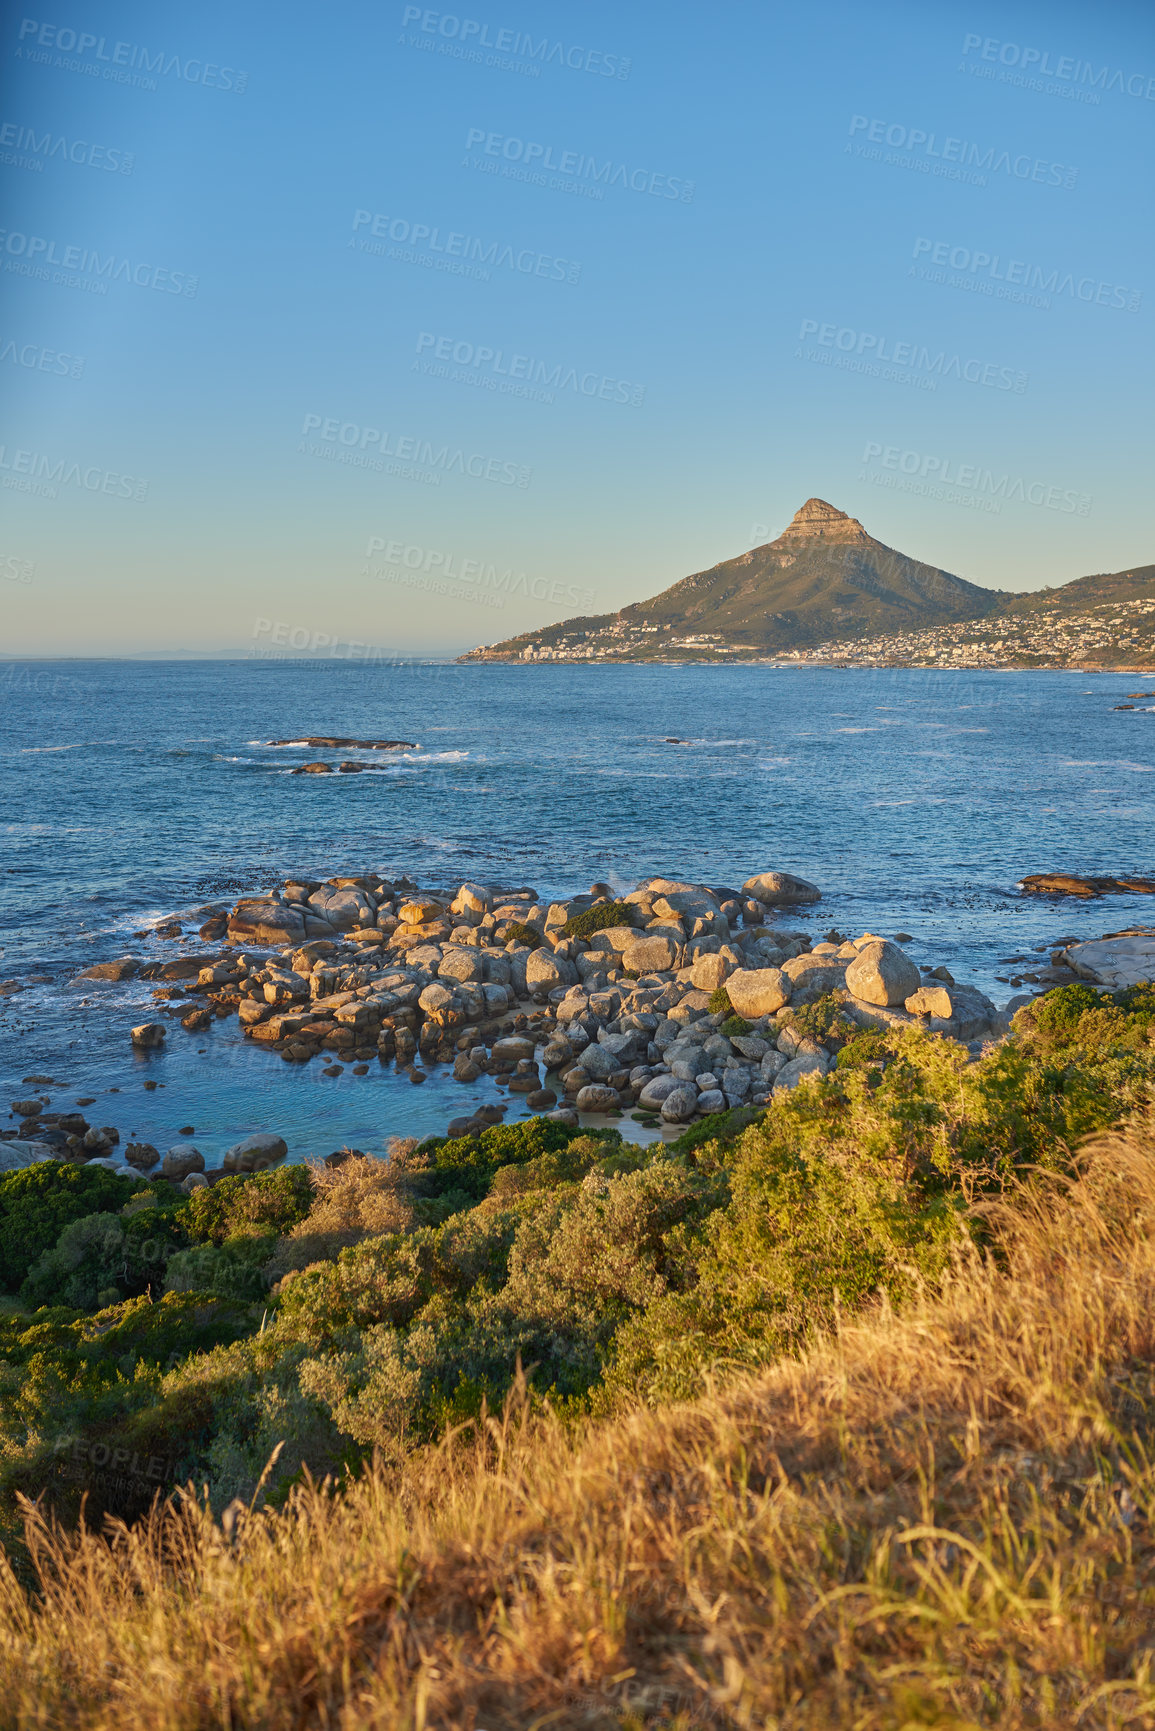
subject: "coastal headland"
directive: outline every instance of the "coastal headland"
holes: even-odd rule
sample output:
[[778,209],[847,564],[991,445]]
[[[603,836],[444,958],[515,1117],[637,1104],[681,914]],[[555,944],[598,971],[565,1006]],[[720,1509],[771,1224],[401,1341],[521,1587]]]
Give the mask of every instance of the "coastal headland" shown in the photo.
[[[1155,949],[1146,927],[1101,943],[1054,947],[1049,957],[1009,957],[1008,984],[1025,990],[1002,1006],[940,965],[915,962],[903,947],[910,935],[799,930],[798,912],[813,921],[822,897],[818,885],[783,871],[760,871],[735,887],[650,877],[620,896],[604,883],[557,901],[538,898],[531,887],[467,882],[437,891],[373,872],[322,881],[301,877],[210,912],[196,935],[208,947],[161,962],[128,955],[84,969],[76,978],[89,991],[124,980],[153,980],[154,1019],[124,1030],[139,1053],[163,1052],[169,1037],[196,1036],[218,1019],[237,1018],[243,1040],[290,1065],[320,1064],[327,1077],[387,1067],[416,1086],[442,1065],[462,1087],[462,1110],[446,1126],[450,1136],[479,1135],[514,1107],[572,1126],[611,1122],[629,1113],[641,1130],[668,1136],[712,1114],[766,1106],[805,1078],[829,1072],[843,1043],[862,1030],[918,1028],[967,1045],[973,1057],[1007,1033],[1014,1011],[1038,992],[1083,978],[1116,987],[1150,975]],[[0,1167],[56,1158],[159,1173],[191,1189],[230,1174],[264,1170],[287,1157],[286,1125],[258,1128],[229,1147],[214,1169],[188,1139],[162,1150],[147,1142],[121,1141],[117,1127],[92,1125],[77,1111],[52,1110],[51,1094],[35,1093],[11,1105],[20,1125],[0,1135]],[[1075,879],[1061,874],[1024,879],[1023,893],[1080,896],[1139,886],[1139,880]],[[178,918],[153,928],[162,939],[189,941]]]
[[860,522],[820,498],[810,498],[779,537],[682,579],[652,598],[601,615],[573,618],[469,651],[459,659],[469,662],[697,662],[727,664],[770,660],[790,664],[1143,670],[1155,666],[1155,565],[1089,576],[1026,594],[989,589],[891,548],[870,535]]

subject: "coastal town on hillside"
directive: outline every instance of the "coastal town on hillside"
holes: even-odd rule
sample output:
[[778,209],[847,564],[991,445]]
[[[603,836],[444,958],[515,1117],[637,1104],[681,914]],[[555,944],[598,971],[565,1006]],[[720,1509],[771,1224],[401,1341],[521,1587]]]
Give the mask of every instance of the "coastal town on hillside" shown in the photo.
[[[658,660],[701,661],[757,661],[792,664],[1006,668],[1155,665],[1155,600],[1140,599],[1091,607],[1071,616],[1051,612],[1046,604],[1037,611],[1017,616],[1000,616],[924,629],[839,640],[772,652],[747,644],[729,642],[719,633],[671,633],[660,627],[617,620],[589,631],[577,629],[548,643],[531,642],[510,658],[528,662],[564,662]],[[478,658],[486,658],[485,648],[472,652]]]

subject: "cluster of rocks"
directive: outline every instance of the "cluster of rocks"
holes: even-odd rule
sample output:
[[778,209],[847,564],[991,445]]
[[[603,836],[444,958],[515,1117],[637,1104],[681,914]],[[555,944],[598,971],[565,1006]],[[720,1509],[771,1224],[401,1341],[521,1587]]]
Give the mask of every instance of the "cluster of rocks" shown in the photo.
[[[162,988],[168,1010],[193,1032],[216,1015],[237,1014],[248,1038],[296,1064],[329,1054],[363,1072],[372,1060],[397,1063],[416,1081],[425,1080],[418,1061],[450,1063],[463,1085],[489,1075],[533,1110],[577,1114],[616,1112],[632,1107],[672,1125],[731,1106],[761,1103],[831,1064],[838,1040],[822,1043],[793,1027],[800,1009],[831,993],[839,1000],[845,1027],[919,1026],[968,1043],[1005,1032],[1006,1020],[982,992],[956,984],[945,969],[921,970],[896,942],[867,933],[851,941],[831,931],[822,942],[778,924],[785,910],[818,902],[818,888],[789,874],[763,871],[736,889],[652,877],[618,899],[604,883],[579,896],[545,902],[531,890],[465,882],[452,891],[421,891],[413,881],[370,874],[319,881],[295,878],[267,896],[242,898],[223,920],[227,950],[199,966],[195,986]],[[492,1121],[503,1108],[494,1105],[450,1125],[455,1133]],[[133,1041],[145,1047],[163,1042],[163,1022],[135,1028]],[[247,949],[280,941],[275,954]],[[726,1007],[711,999],[724,986]]]
[[[92,1126],[80,1111],[50,1111],[50,1098],[44,1095],[11,1102],[11,1113],[21,1121],[18,1131],[0,1131],[0,1174],[47,1160],[102,1164],[111,1169],[122,1169],[124,1165],[178,1183],[187,1193],[230,1175],[260,1172],[282,1162],[289,1151],[283,1137],[259,1132],[240,1140],[224,1151],[218,1168],[208,1169],[203,1154],[193,1143],[183,1140],[171,1146],[163,1156],[154,1145],[129,1140],[117,1158],[121,1135],[115,1126]],[[192,1134],[192,1126],[186,1126],[181,1135]]]

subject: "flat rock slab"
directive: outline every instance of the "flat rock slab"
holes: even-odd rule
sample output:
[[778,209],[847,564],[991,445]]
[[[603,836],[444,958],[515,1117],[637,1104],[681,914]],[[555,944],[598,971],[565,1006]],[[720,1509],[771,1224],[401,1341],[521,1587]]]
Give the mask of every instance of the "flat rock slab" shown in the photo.
[[266,742],[271,746],[306,746],[312,749],[322,748],[345,749],[354,748],[378,750],[417,749],[417,743],[401,740],[368,740],[337,736],[313,736],[304,738],[272,740]]
[[60,1159],[59,1152],[54,1146],[36,1141],[20,1140],[0,1141],[0,1173],[16,1171],[42,1161]]
[[1079,976],[1091,983],[1113,990],[1118,990],[1155,979],[1155,935],[1143,936],[1128,936],[1095,940],[1069,946],[1065,952],[1070,965]]
[[1028,893],[1055,895],[1071,895],[1087,898],[1108,894],[1142,893],[1155,895],[1155,879],[1143,877],[1125,877],[1083,876],[1060,873],[1030,875],[1020,880],[1019,888]]

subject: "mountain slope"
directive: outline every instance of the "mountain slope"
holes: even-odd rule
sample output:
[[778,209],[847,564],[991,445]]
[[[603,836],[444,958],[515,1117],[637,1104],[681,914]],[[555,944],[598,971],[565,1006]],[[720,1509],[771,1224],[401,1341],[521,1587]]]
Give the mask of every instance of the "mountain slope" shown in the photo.
[[1007,597],[905,556],[870,536],[859,522],[820,499],[811,498],[776,540],[685,578],[652,599],[625,607],[619,613],[571,620],[472,652],[468,659],[522,658],[527,648],[607,647],[614,640],[624,654],[708,653],[726,646],[758,653],[891,629],[916,629],[985,617]]
[[1051,611],[1061,616],[1111,605],[1117,606],[1134,600],[1155,599],[1155,565],[1146,565],[1115,573],[1089,575],[1056,587],[1021,595],[1005,596],[997,611],[1000,615],[1017,616]]

